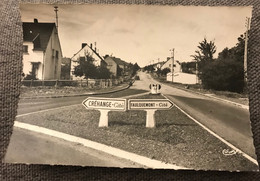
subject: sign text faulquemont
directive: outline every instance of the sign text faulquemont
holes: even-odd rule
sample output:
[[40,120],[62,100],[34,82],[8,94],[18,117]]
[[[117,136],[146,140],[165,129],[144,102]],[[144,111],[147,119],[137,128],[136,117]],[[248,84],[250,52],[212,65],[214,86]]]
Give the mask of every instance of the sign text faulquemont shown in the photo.
[[171,109],[173,107],[173,103],[168,99],[153,99],[149,100],[145,99],[129,99],[128,104],[128,109],[131,110],[137,110],[152,109],[156,109],[160,110]]

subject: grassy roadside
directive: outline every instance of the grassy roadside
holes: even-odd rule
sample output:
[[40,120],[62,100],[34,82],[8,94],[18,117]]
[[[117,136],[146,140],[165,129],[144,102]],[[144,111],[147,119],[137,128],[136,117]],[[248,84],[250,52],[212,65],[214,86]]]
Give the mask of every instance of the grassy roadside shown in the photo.
[[[185,115],[175,108],[170,110],[156,111],[155,117],[156,121],[156,128],[151,129],[145,127],[145,111],[109,112],[109,128],[98,128],[99,111],[93,110],[87,110],[82,106],[67,108],[17,118],[17,121],[24,122],[52,129],[73,135],[81,137],[142,155],[151,158],[185,167],[198,169],[229,170],[245,170],[258,169],[241,155],[237,154],[230,156],[224,156],[222,153],[223,149],[227,149],[228,147],[196,124]],[[154,96],[148,95],[134,98],[153,98]],[[159,95],[154,98],[162,98]]]
[[220,98],[224,99],[241,104],[245,105],[249,105],[248,95],[244,94],[241,94],[227,91],[223,91],[209,90],[203,89],[201,85],[189,85],[189,89],[187,89],[187,85],[186,84],[176,83],[169,82],[165,80],[165,77],[158,77],[151,74],[152,77],[156,80],[160,82],[170,86],[179,88],[184,89],[188,91],[191,90],[195,92],[204,93],[202,94],[207,94]]
[[96,88],[78,87],[65,86],[63,87],[56,87],[58,88],[48,86],[30,87],[22,86],[21,89],[21,97],[32,97],[43,96],[62,95],[69,95],[78,94],[89,93],[93,92],[98,93],[111,91],[121,89],[128,86],[128,83],[124,83],[119,86],[116,86],[104,88]]

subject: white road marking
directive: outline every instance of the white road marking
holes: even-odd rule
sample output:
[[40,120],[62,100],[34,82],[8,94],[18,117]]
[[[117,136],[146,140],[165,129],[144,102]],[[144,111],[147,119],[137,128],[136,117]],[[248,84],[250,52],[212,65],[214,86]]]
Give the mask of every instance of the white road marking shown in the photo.
[[[209,133],[217,138],[231,148],[237,152],[235,153],[239,153],[250,161],[257,165],[258,167],[258,163],[257,160],[253,158],[241,150],[230,143],[224,139],[208,128],[194,118],[174,103],[174,106],[177,108],[187,116],[195,122],[204,129],[209,132]],[[168,99],[167,96],[166,96],[162,94],[164,97]]]
[[45,128],[16,121],[15,120],[14,126],[24,129],[43,134],[59,138],[70,142],[79,143],[87,147],[104,152],[114,156],[129,160],[145,166],[150,168],[165,169],[173,169],[177,170],[182,169],[188,169],[190,168],[181,167],[176,165],[165,163],[161,161],[152,159],[142,156],[129,152],[116,148],[99,143],[82,138],[74,136],[60,132]]

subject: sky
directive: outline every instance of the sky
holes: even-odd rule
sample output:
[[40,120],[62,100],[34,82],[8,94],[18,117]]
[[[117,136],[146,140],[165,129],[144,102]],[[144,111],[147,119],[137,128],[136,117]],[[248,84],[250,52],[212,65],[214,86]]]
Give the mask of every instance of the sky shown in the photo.
[[[107,54],[112,55],[128,62],[137,63],[142,67],[146,65],[160,61],[164,61],[172,55],[170,50],[174,48],[174,59],[183,62],[193,61],[191,55],[194,55],[200,42],[205,38],[209,41],[213,40],[217,48],[216,56],[226,47],[230,48],[236,45],[238,37],[246,31],[245,23],[247,17],[251,17],[252,7],[220,7],[176,6],[132,5],[95,5],[58,5],[58,28],[63,56],[71,58],[81,47],[81,43],[96,44],[97,48],[102,56]],[[55,18],[54,5],[22,4],[20,7],[22,22],[33,22],[34,17],[38,19],[39,23],[44,22],[56,22]]]

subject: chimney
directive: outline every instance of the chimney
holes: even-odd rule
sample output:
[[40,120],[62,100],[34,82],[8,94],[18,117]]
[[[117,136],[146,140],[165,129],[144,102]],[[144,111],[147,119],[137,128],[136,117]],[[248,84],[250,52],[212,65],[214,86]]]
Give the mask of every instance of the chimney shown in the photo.
[[90,47],[92,50],[92,44],[91,42]]
[[82,43],[82,48],[81,46],[82,50],[87,44],[88,43]]
[[35,18],[34,21],[35,24],[38,23],[38,19]]
[[96,51],[96,46],[95,48],[95,53]]

